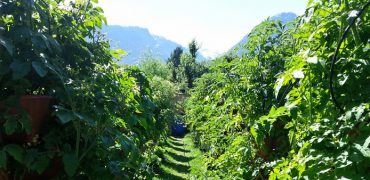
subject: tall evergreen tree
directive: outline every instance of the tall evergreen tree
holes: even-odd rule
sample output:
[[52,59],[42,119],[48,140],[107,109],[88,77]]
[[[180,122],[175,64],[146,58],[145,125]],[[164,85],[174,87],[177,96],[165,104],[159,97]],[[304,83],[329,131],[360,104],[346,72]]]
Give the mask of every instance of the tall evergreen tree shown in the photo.
[[177,70],[180,64],[181,55],[183,54],[183,48],[181,47],[176,47],[172,53],[171,54],[170,58],[168,59],[168,63],[171,64],[172,64],[172,77],[174,81],[177,81],[177,77],[176,68]]
[[197,56],[199,48],[200,50],[200,45],[197,43],[195,39],[193,39],[189,44],[188,46],[189,50],[190,53],[194,61],[195,61],[195,60]]
[[178,68],[178,67],[180,64],[180,59],[183,52],[183,48],[181,47],[176,47],[173,52],[172,52],[170,57],[168,61],[173,63],[174,67]]

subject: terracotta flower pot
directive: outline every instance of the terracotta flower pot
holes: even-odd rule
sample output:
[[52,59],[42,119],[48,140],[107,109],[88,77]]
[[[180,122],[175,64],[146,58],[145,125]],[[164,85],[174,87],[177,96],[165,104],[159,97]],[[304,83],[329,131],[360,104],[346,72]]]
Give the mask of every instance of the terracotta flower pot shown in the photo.
[[53,97],[47,96],[41,96],[27,95],[22,97],[21,96],[20,101],[22,108],[27,111],[30,117],[31,121],[32,128],[31,132],[27,137],[27,141],[30,142],[36,137],[37,137],[43,125],[46,121],[46,120],[50,119],[52,110],[52,106],[55,105],[55,100]]
[[[52,110],[52,106],[56,104],[55,98],[48,96],[27,95],[20,97],[20,104],[22,108],[26,111],[30,118],[31,122],[31,131],[29,134],[21,133],[16,133],[12,135],[8,136],[4,135],[4,139],[9,143],[20,143],[33,142],[39,135],[41,129],[46,121],[50,119]],[[20,112],[16,109],[10,109],[10,113],[16,116]],[[4,111],[5,105],[0,102],[0,111]],[[1,120],[0,123],[4,123]]]

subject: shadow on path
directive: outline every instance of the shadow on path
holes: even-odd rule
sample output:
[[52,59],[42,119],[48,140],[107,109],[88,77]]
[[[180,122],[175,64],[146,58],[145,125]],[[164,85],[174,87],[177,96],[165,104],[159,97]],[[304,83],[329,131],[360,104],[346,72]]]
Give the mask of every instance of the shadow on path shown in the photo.
[[173,158],[175,160],[181,162],[189,162],[194,158],[190,157],[181,155],[171,152],[167,152],[167,154]]
[[186,180],[186,179],[180,176],[175,175],[170,173],[164,172],[161,173],[161,177],[162,179],[171,180]]
[[167,161],[165,161],[162,163],[168,167],[172,167],[171,168],[179,173],[186,174],[190,172],[189,167],[190,166],[186,165],[178,164],[173,162]]
[[166,142],[166,146],[177,151],[185,153],[189,153],[190,151],[183,148],[182,145],[180,146],[173,145],[172,143]]
[[184,143],[183,142],[183,138],[176,138],[171,136],[167,140],[164,147],[166,150],[165,154],[168,158],[163,159],[161,167],[160,179],[181,179],[179,180],[188,179],[188,175],[190,171],[189,162],[193,159],[192,155],[189,150],[185,149]]
[[175,138],[171,139],[173,138],[169,139],[168,139],[167,143],[173,144],[174,146],[178,146],[183,147],[183,143],[181,141],[180,143],[178,139],[173,139]]

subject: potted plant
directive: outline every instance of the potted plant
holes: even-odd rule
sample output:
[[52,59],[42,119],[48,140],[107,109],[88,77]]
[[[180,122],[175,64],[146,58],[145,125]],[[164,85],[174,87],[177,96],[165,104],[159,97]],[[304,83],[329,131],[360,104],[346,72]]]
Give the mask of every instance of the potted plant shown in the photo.
[[[38,135],[43,123],[50,118],[52,110],[52,106],[57,103],[53,95],[57,91],[55,87],[60,86],[59,76],[56,75],[57,69],[50,57],[54,50],[57,48],[58,44],[52,37],[40,33],[32,32],[30,27],[29,31],[21,32],[21,38],[13,32],[18,28],[16,27],[7,31],[1,29],[2,25],[0,21],[0,39],[2,43],[0,45],[0,97],[0,123],[5,127],[5,134],[9,135],[14,133],[17,127],[27,131],[26,135],[7,138],[13,140],[18,143],[33,142]],[[29,118],[30,122],[25,121]]]
[[44,122],[49,119],[51,118],[52,106],[55,105],[55,100],[56,99],[51,96],[29,95],[25,95],[20,98],[20,102],[21,106],[29,115],[31,122],[31,133],[28,135],[27,140],[29,142],[33,140],[37,137]]
[[[0,122],[5,128],[3,136],[6,143],[16,143],[21,144],[25,143],[30,144],[35,143],[40,136],[40,131],[44,123],[51,119],[52,108],[56,103],[56,99],[50,96],[30,95],[24,95],[19,98],[19,106],[15,107],[11,105],[8,108],[1,110],[4,118],[1,119]],[[21,128],[21,132],[19,132],[19,127]]]
[[4,87],[7,91],[7,97],[0,100],[0,124],[2,124],[5,132],[4,139],[7,143],[15,143],[22,144],[24,143],[31,144],[35,143],[40,136],[39,133],[44,124],[51,118],[52,108],[56,103],[56,99],[51,95],[53,90],[52,86],[48,86],[53,78],[54,77],[36,77],[37,72],[30,71],[29,73],[20,79],[9,78]]

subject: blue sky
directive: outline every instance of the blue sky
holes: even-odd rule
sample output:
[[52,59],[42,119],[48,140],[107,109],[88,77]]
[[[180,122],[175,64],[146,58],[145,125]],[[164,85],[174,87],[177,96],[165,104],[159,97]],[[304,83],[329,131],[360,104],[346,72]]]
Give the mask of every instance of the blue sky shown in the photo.
[[104,9],[109,25],[136,26],[148,28],[151,33],[157,35],[161,36],[185,46],[194,38],[201,43],[202,47],[201,51],[204,55],[213,57],[218,54],[224,53],[234,45],[256,25],[268,17],[283,12],[293,12],[299,15],[303,14],[306,6],[307,0],[100,0],[99,5]]

